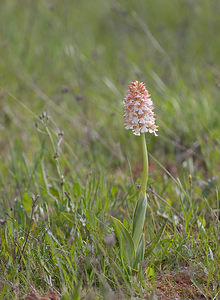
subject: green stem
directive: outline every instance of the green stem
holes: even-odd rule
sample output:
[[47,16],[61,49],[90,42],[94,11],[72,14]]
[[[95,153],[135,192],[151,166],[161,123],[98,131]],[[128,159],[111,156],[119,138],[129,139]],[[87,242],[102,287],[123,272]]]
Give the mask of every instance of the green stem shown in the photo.
[[143,169],[141,185],[141,195],[145,195],[146,189],[148,178],[148,155],[146,141],[145,137],[145,133],[141,134],[142,149],[143,155],[143,165],[144,165]]
[[143,241],[141,242],[143,235],[144,224],[145,220],[147,205],[146,189],[148,178],[148,156],[146,142],[145,137],[145,133],[141,134],[142,147],[143,157],[143,169],[141,186],[141,190],[139,196],[139,198],[136,204],[133,220],[132,233],[132,237],[134,242],[135,250],[136,252],[137,250],[137,257],[138,261],[144,252],[144,245]]

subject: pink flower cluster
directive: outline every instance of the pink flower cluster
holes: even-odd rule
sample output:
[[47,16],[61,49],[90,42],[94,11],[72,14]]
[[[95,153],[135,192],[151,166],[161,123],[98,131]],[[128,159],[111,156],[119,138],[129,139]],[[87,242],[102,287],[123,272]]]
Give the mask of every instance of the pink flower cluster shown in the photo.
[[125,124],[125,129],[132,129],[133,134],[138,135],[146,132],[153,133],[157,136],[156,132],[158,127],[155,123],[155,115],[153,111],[154,107],[149,93],[146,89],[144,83],[137,81],[133,82],[130,82],[129,88],[126,96],[124,100],[124,104],[125,112],[124,116]]

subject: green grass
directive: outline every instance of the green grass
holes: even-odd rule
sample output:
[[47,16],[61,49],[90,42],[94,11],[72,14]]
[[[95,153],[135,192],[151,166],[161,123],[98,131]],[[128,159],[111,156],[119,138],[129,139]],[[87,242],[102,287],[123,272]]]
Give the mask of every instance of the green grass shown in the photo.
[[[220,76],[219,1],[171,1],[165,0],[133,1],[100,1],[28,1],[2,0],[0,12],[0,110],[0,156],[0,299],[22,299],[34,288],[43,296],[52,288],[65,299],[167,299],[178,296],[184,299],[218,299],[220,275],[219,222],[220,208],[218,185],[220,181],[220,111],[219,100]],[[150,198],[145,225],[145,237],[146,245],[145,260],[137,273],[129,274],[120,258],[118,241],[114,237],[114,229],[110,216],[118,217],[130,231],[140,180],[142,161],[140,139],[124,129],[122,101],[129,81],[142,80],[152,94],[159,127],[159,137],[147,135],[150,164],[148,192]],[[189,277],[188,286],[176,287],[177,282],[171,280],[172,276],[181,276],[182,282]],[[170,278],[170,295],[161,288],[167,286],[166,277]],[[166,221],[166,226],[160,238],[161,229]]]

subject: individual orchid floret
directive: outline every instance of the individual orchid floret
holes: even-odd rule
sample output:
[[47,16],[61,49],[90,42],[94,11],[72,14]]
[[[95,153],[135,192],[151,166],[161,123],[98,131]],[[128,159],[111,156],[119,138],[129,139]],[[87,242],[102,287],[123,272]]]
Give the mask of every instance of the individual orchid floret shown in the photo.
[[134,135],[139,135],[146,132],[153,133],[157,136],[156,132],[158,127],[155,123],[155,115],[153,111],[154,107],[152,102],[151,97],[143,82],[136,81],[130,83],[128,91],[124,101],[125,115],[124,113],[125,125],[125,129],[131,129]]

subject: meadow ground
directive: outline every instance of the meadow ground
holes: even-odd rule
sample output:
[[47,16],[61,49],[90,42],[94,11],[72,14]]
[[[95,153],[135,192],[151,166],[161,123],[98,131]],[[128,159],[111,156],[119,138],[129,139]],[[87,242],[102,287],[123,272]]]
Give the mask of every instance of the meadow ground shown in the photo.
[[[0,17],[0,132],[0,299],[24,299],[31,291],[44,296],[52,290],[63,299],[219,299],[220,264],[219,227],[220,204],[218,190],[220,167],[220,47],[220,4],[218,0],[209,1],[129,0],[61,1],[1,0]],[[119,218],[129,230],[136,200],[142,167],[140,139],[124,129],[122,103],[129,81],[142,80],[151,92],[159,127],[159,136],[146,135],[150,158],[150,170],[148,190],[149,200],[144,231],[146,243],[145,259],[137,272],[128,273],[120,258],[118,243],[110,216]]]

